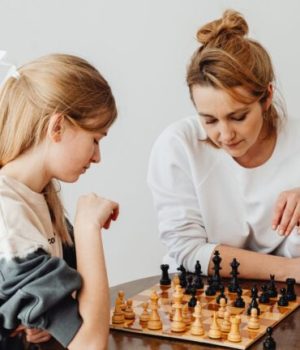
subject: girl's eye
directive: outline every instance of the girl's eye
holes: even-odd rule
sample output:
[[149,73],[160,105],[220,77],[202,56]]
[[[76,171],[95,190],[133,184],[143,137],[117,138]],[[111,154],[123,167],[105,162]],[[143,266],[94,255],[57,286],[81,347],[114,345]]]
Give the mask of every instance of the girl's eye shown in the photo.
[[94,143],[97,145],[99,145],[99,141],[96,139],[94,139]]
[[247,114],[247,113],[240,116],[232,118],[233,120],[238,121],[242,121],[246,119],[247,115]]
[[218,120],[214,119],[208,119],[210,120],[206,120],[205,124],[213,124]]

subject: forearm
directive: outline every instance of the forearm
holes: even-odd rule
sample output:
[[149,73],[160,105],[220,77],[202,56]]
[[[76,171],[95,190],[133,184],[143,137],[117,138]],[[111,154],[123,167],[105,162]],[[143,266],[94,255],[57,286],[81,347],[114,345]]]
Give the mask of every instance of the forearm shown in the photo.
[[[75,238],[77,261],[77,269],[82,277],[82,287],[78,297],[80,314],[84,322],[77,335],[79,335],[78,340],[70,344],[69,348],[73,350],[84,346],[88,349],[87,344],[94,344],[96,348],[105,348],[107,340],[109,328],[109,292],[107,275],[106,271],[104,254],[100,229],[96,226],[75,226],[74,234]],[[76,347],[72,347],[75,343]],[[95,349],[92,345],[91,349]]]
[[[222,245],[220,245],[215,249],[219,251],[222,258],[221,267],[222,265],[221,275],[225,277],[230,277],[231,266],[229,266],[234,257],[239,261],[240,265],[239,271],[240,273],[239,277],[247,279],[252,279],[267,280],[270,278],[270,274],[275,274],[276,280],[283,281],[288,277],[293,277],[293,267],[295,260],[283,257],[259,253],[243,249]],[[210,260],[209,269],[209,273],[213,274],[213,262]]]

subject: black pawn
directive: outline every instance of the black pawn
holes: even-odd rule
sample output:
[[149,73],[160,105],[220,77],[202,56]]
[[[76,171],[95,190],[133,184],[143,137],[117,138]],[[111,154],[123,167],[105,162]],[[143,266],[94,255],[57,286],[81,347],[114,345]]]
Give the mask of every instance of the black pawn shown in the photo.
[[186,270],[183,265],[181,265],[176,269],[179,271],[181,271],[181,273],[179,277],[180,282],[180,286],[183,288],[186,288],[187,284],[186,276],[187,276]]
[[251,296],[252,298],[249,306],[247,310],[247,314],[250,315],[251,315],[251,312],[252,308],[256,308],[257,310],[257,314],[260,315],[260,311],[257,300],[258,296],[258,290],[255,284],[251,290]]
[[263,343],[263,349],[266,350],[276,350],[276,343],[272,336],[273,329],[270,327],[268,327],[266,333],[267,331],[267,336]]
[[269,298],[268,290],[267,289],[267,285],[263,285],[261,286],[262,292],[259,298],[259,302],[265,304],[269,303],[270,299]]
[[171,278],[170,280],[168,272],[169,266],[168,264],[162,264],[160,267],[162,271],[162,276],[160,280],[160,285],[167,286],[171,285]]
[[288,306],[289,301],[288,301],[286,293],[286,288],[281,288],[280,291],[281,295],[278,301],[278,305],[281,306]]
[[290,301],[295,301],[296,299],[295,289],[294,289],[296,281],[294,278],[287,278],[286,282],[287,286],[287,291],[286,296],[289,302]]
[[195,287],[191,288],[191,294],[192,296],[189,302],[188,301],[188,306],[191,307],[195,307],[197,303],[197,300],[196,295],[197,291]]
[[208,280],[208,286],[205,291],[206,296],[212,296],[216,295],[216,291],[212,283],[212,277],[208,277],[207,282]]
[[187,278],[188,283],[187,284],[186,291],[185,289],[185,294],[186,294],[190,295],[191,293],[192,288],[194,287],[193,284],[193,276],[191,275],[190,274]]
[[278,294],[275,284],[275,275],[270,275],[270,280],[268,286],[268,293],[270,298],[276,298]]
[[243,308],[245,307],[245,303],[242,297],[242,289],[239,287],[237,290],[237,297],[234,303],[234,306],[238,308]]
[[227,298],[224,293],[225,289],[223,285],[220,285],[220,294],[216,297],[216,301],[219,305],[221,298],[224,298],[226,300],[226,304],[228,302]]

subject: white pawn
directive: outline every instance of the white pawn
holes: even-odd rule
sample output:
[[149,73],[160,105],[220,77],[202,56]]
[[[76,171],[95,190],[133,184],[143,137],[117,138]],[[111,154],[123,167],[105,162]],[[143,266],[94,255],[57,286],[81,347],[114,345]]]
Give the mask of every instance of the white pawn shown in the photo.
[[218,317],[220,318],[224,318],[224,314],[226,310],[226,302],[225,298],[221,298],[220,301],[220,306],[218,312]]
[[196,320],[192,323],[191,330],[191,334],[197,336],[201,336],[205,334],[202,322],[202,310],[201,305],[199,301],[197,301],[197,305],[195,307],[193,315],[195,319]]
[[149,321],[150,315],[148,311],[148,303],[146,302],[144,302],[142,306],[143,306],[143,311],[141,315],[140,316],[140,322],[145,322],[145,323]]
[[216,339],[220,339],[221,337],[221,332],[220,328],[218,324],[217,318],[217,314],[215,310],[213,317],[213,320],[208,334],[209,338]]
[[258,313],[256,308],[252,308],[251,310],[251,314],[250,318],[248,322],[248,329],[259,329],[260,327],[260,326],[258,318]]
[[224,313],[224,319],[222,320],[221,327],[221,331],[225,333],[228,333],[229,332],[231,327],[230,318],[230,313],[227,309]]
[[124,312],[125,319],[130,320],[136,319],[135,318],[135,314],[133,310],[132,304],[132,300],[130,299],[128,299],[126,304],[126,308]]

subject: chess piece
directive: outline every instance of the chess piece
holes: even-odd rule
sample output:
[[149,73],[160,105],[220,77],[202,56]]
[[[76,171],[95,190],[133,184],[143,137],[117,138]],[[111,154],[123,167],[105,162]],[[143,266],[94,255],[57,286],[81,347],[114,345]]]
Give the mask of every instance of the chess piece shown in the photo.
[[224,298],[227,304],[227,301],[228,303],[227,297],[226,297],[224,292],[225,290],[224,286],[222,285],[224,284],[220,284],[219,286],[220,294],[216,297],[216,301],[219,305],[221,298]]
[[287,287],[287,291],[286,296],[289,302],[290,301],[295,301],[296,299],[295,289],[294,289],[296,281],[294,278],[287,278],[286,281]]
[[158,330],[162,329],[162,324],[158,311],[158,296],[156,292],[154,291],[153,291],[150,297],[151,302],[150,303],[151,312],[149,320],[147,325],[148,329],[153,330]]
[[253,308],[251,310],[251,316],[248,322],[248,329],[259,329],[260,327],[260,325],[258,319],[257,309]]
[[202,278],[202,274],[201,267],[199,260],[197,260],[195,267],[195,281],[194,279],[195,288],[198,290],[203,289],[204,285]]
[[229,334],[227,339],[231,342],[240,342],[242,338],[241,337],[240,331],[239,328],[241,321],[241,319],[239,315],[235,315],[237,316],[231,316],[230,320],[231,322],[231,326]]
[[125,295],[124,291],[120,290],[118,293],[118,298],[120,299],[121,303],[121,307],[122,311],[125,311],[126,308]]
[[207,278],[208,286],[205,291],[206,296],[212,296],[216,295],[216,290],[213,285],[212,277],[209,277]]
[[176,289],[174,295],[173,293],[173,298],[174,302],[173,307],[175,310],[174,316],[172,317],[171,330],[172,331],[177,333],[184,332],[186,328],[186,324],[183,320],[182,313],[182,304],[183,294],[182,294],[180,286],[176,286]]
[[186,276],[187,278],[186,270],[182,264],[176,269],[179,271],[181,271],[181,273],[179,277],[180,281],[180,285],[182,288],[186,288],[187,284]]
[[192,316],[187,303],[185,303],[182,308],[182,316],[183,320],[188,327],[192,322]]
[[195,285],[191,290],[191,298],[188,303],[188,306],[192,308],[196,306],[197,302],[196,294],[197,292]]
[[221,298],[220,301],[220,305],[217,315],[220,318],[224,318],[224,314],[226,310],[226,304],[227,304],[225,299],[223,298]]
[[227,309],[224,313],[224,318],[221,323],[221,331],[225,333],[228,333],[229,332],[231,327],[230,318],[230,313]]
[[132,307],[132,300],[130,299],[128,299],[126,304],[126,308],[124,312],[125,319],[130,320],[131,320],[135,318],[135,314]]
[[266,350],[276,350],[276,343],[272,336],[273,329],[270,327],[268,327],[266,333],[267,331],[267,336],[263,343],[263,349]]
[[220,272],[218,272],[222,269],[220,265],[222,260],[222,259],[218,250],[215,250],[213,260],[212,258],[214,266],[213,267],[214,273],[212,277],[212,285],[215,289],[216,291],[220,290],[221,281]]
[[191,334],[197,336],[201,336],[205,334],[202,322],[202,314],[201,305],[199,301],[198,300],[194,310],[193,316],[195,319],[191,327]]
[[144,302],[142,306],[143,306],[143,311],[141,315],[140,316],[140,322],[145,322],[145,323],[149,321],[150,315],[148,311],[148,303],[146,302]]
[[283,307],[288,306],[289,301],[288,300],[286,293],[286,288],[281,288],[280,291],[281,295],[278,301],[278,305]]
[[119,297],[118,296],[115,302],[115,308],[112,317],[112,323],[115,324],[120,324],[124,323],[125,319],[124,312],[122,310],[121,305],[121,301]]
[[190,295],[191,293],[191,291],[193,287],[193,276],[191,275],[190,274],[187,278],[187,286],[185,291],[185,295],[186,294]]
[[257,309],[257,314],[260,315],[260,309],[257,301],[258,295],[258,290],[256,286],[256,284],[251,290],[251,296],[252,298],[249,306],[247,310],[247,314],[250,315],[251,315],[251,309],[253,308]]
[[278,294],[277,291],[275,284],[275,275],[270,275],[270,280],[268,286],[268,293],[270,298],[276,298]]
[[162,273],[162,275],[160,281],[160,286],[170,287],[171,285],[171,280],[168,273],[169,265],[167,264],[163,264],[160,266]]
[[232,268],[232,269],[230,273],[232,276],[232,278],[230,284],[229,283],[228,288],[229,292],[233,293],[237,292],[237,290],[239,287],[238,278],[237,276],[239,275],[238,268],[240,264],[236,259],[235,257],[230,264]]
[[180,285],[180,280],[178,274],[175,274],[172,280],[172,285],[174,290],[175,290],[177,285]]
[[269,303],[270,299],[268,292],[267,285],[263,285],[261,286],[262,292],[259,298],[259,302],[265,304]]
[[215,312],[214,311],[212,323],[208,333],[209,338],[216,339],[220,339],[221,337],[221,331],[217,321],[217,313]]
[[242,289],[239,287],[237,290],[237,297],[235,301],[234,302],[234,306],[238,308],[243,308],[245,307],[245,303],[242,297],[242,293],[243,293]]

